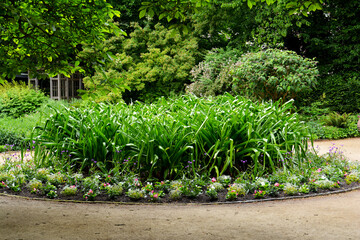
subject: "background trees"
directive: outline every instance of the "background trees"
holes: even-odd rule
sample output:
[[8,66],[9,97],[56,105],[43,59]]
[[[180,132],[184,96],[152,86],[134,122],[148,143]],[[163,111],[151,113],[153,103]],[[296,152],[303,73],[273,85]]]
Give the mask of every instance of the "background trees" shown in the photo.
[[69,64],[76,66],[80,63],[76,61],[76,55],[82,48],[83,44],[93,44],[103,40],[106,32],[120,33],[120,30],[107,20],[119,15],[119,11],[114,10],[110,4],[102,0],[59,0],[55,1],[49,0],[26,0],[22,1],[6,0],[0,2],[0,72],[3,77],[14,77],[16,73],[29,70],[42,69],[48,73],[68,73],[70,70]]
[[[92,81],[87,81],[97,92],[103,84],[110,86],[102,94],[109,94],[115,89],[119,90],[116,98],[151,99],[161,95],[168,95],[169,91],[182,92],[185,88],[184,84],[192,83],[193,77],[190,72],[205,66],[215,75],[221,72],[229,62],[238,60],[242,54],[271,48],[289,49],[307,58],[317,58],[320,75],[318,88],[307,97],[302,97],[302,104],[309,104],[317,98],[324,106],[328,106],[337,111],[355,111],[360,108],[358,97],[359,81],[359,22],[356,17],[359,13],[360,3],[354,0],[346,1],[335,0],[331,1],[314,0],[306,1],[284,0],[213,0],[195,1],[153,0],[145,2],[140,0],[108,1],[75,0],[70,2],[65,0],[53,1],[48,0],[42,1],[35,0],[17,1],[4,0],[0,5],[0,21],[2,30],[0,34],[0,69],[2,76],[13,77],[16,73],[29,69],[43,69],[49,73],[68,73],[77,68],[82,68]],[[219,94],[231,90],[232,75],[223,79],[219,74],[216,89],[204,90]],[[129,34],[125,37],[115,36],[122,28]],[[131,90],[121,94],[127,88]]]

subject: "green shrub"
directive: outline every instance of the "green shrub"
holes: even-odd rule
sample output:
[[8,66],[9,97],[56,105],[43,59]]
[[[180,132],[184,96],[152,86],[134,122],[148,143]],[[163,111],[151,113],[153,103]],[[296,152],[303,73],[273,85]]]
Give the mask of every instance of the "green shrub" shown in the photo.
[[35,90],[28,87],[25,83],[9,82],[0,83],[0,116],[10,116],[16,118],[35,111],[47,98],[45,96],[40,90]]
[[350,114],[345,113],[341,114],[340,114],[336,112],[332,112],[326,116],[324,116],[322,120],[326,126],[333,126],[339,128],[346,128],[349,124],[350,118]]
[[315,61],[301,57],[294,52],[275,49],[267,49],[267,50],[254,53],[248,53],[243,55],[235,65],[235,69],[233,73],[234,77],[234,81],[240,92],[249,92],[249,94],[260,100],[286,100],[298,97],[314,88],[316,84],[316,77],[318,74]]
[[232,77],[230,73],[233,69],[234,65],[241,55],[240,51],[236,49],[229,49],[225,50],[221,49],[213,49],[207,53],[204,60],[194,67],[192,68],[191,72],[193,79],[192,78],[193,83],[187,86],[186,91],[189,93],[195,94],[197,96],[214,96],[222,94],[233,91],[232,86]]

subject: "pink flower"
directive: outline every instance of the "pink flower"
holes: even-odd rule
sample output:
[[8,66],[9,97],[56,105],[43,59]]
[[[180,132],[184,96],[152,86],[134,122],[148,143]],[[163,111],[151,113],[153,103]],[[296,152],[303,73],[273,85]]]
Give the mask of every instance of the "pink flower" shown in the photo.
[[138,181],[137,177],[135,180],[134,178],[134,181]]
[[279,187],[280,185],[277,181],[274,185],[275,187]]
[[92,194],[93,192],[93,190],[91,188],[89,191],[89,194]]
[[163,181],[160,182],[162,186],[164,183],[164,181]]
[[216,178],[213,177],[211,180],[212,182],[216,182]]
[[154,198],[158,198],[158,194],[154,194],[153,196]]
[[154,190],[152,190],[151,193],[154,193]]
[[320,168],[316,170],[318,171],[316,172],[321,172],[323,170]]

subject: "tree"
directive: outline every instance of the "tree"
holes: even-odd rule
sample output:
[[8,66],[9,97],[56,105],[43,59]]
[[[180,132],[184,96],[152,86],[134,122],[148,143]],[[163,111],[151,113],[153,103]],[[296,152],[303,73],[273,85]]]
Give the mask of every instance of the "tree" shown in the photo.
[[111,5],[104,0],[5,0],[1,0],[0,5],[0,72],[3,77],[8,77],[13,78],[18,73],[22,71],[43,69],[46,73],[53,74],[63,73],[67,74],[75,70],[79,63],[76,58],[77,53],[82,49],[82,45],[87,44],[93,44],[97,42],[101,42],[104,38],[105,33],[112,32],[119,34],[122,31],[109,21],[115,16],[119,16],[120,12],[113,9]]
[[[246,3],[250,9],[258,3],[266,2],[267,5],[270,5],[274,3],[283,0],[184,0],[180,1],[176,0],[150,0],[147,2],[142,2],[143,6],[138,10],[140,10],[139,17],[141,18],[148,14],[151,18],[155,15],[159,16],[159,20],[165,18],[169,21],[176,19],[184,21],[190,16],[198,12],[204,8],[209,7],[215,4],[220,4],[224,6],[238,7]],[[289,14],[299,13],[307,16],[309,12],[321,10],[323,2],[322,0],[309,0],[305,1],[301,0],[289,0],[286,6],[289,10]],[[187,28],[183,25],[183,30],[187,33]]]
[[[143,27],[136,23],[132,26],[135,30],[126,38],[122,36],[112,38],[105,42],[103,46],[109,50],[114,55],[113,60],[108,62],[103,71],[99,69],[94,76],[85,78],[84,81],[85,85],[95,90],[94,93],[98,95],[107,95],[103,98],[112,101],[117,101],[122,94],[125,99],[151,101],[160,96],[166,96],[173,92],[179,92],[184,90],[185,84],[189,82],[191,68],[195,65],[196,56],[198,52],[197,39],[190,34],[183,36],[179,34],[174,34],[159,23],[154,26],[149,24]],[[115,92],[112,89],[117,85],[122,87],[115,87],[124,90],[128,87],[132,92],[127,91],[123,94],[119,91]],[[107,89],[101,88],[102,83],[107,85],[111,88]],[[100,92],[99,87],[104,91]]]

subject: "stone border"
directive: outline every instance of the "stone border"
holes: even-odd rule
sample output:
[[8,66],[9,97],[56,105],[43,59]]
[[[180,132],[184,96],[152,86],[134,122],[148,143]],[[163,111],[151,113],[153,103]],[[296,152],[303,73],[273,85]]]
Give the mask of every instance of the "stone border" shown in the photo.
[[167,203],[158,203],[154,202],[150,203],[126,202],[101,201],[90,201],[68,200],[57,199],[39,198],[32,198],[19,195],[15,195],[4,193],[0,193],[0,196],[10,197],[27,200],[45,201],[61,203],[61,202],[68,203],[96,204],[104,204],[127,205],[158,205],[156,206],[165,205],[173,205],[175,204],[180,206],[183,205],[222,205],[237,204],[254,203],[263,202],[276,201],[280,201],[298,199],[303,199],[307,198],[324,196],[338,194],[342,193],[349,192],[360,189],[360,185],[345,189],[330,191],[323,193],[319,193],[309,194],[298,196],[292,196],[275,198],[257,199],[252,200],[234,201],[219,202],[199,203],[179,203],[175,202]]

